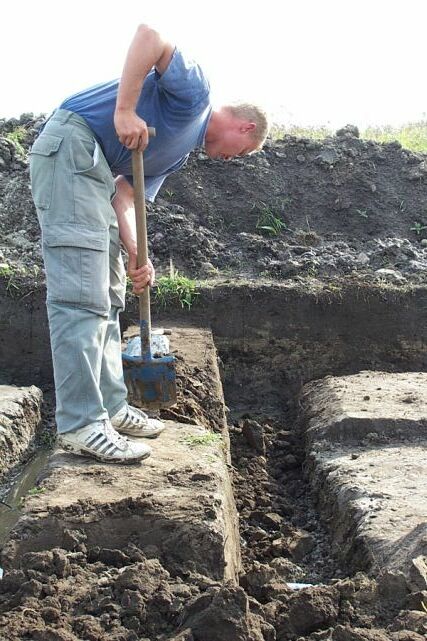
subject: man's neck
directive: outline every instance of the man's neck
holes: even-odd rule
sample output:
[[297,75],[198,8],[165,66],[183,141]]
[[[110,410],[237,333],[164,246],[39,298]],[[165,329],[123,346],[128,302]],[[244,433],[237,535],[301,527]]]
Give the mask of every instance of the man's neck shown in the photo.
[[229,115],[227,113],[224,109],[220,109],[215,111],[213,111],[207,127],[205,138],[206,142],[213,142],[218,138],[226,123],[229,119]]

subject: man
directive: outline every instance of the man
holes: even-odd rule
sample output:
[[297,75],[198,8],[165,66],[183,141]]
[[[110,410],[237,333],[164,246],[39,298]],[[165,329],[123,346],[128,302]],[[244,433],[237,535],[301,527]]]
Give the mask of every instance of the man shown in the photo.
[[[120,241],[128,252],[128,273],[133,283],[133,292],[138,295],[155,280],[152,263],[138,268],[131,169],[131,149],[145,150],[144,165],[147,198],[153,201],[166,176],[182,167],[191,151],[202,144],[210,158],[226,159],[250,153],[261,148],[269,127],[264,112],[250,105],[229,106],[213,111],[209,99],[209,85],[198,65],[185,59],[181,52],[145,24],[138,28],[127,55],[121,80],[98,85],[66,99],[50,118],[32,148],[30,162],[33,197],[41,227],[47,286],[47,302],[56,392],[56,417],[60,445],[69,451],[117,463],[131,463],[149,456],[151,449],[140,440],[130,440],[121,435],[148,438],[157,437],[165,427],[160,421],[148,418],[142,411],[126,404],[127,391],[123,379],[120,342],[119,315],[125,304],[125,273],[120,251]],[[156,128],[156,137],[148,143],[147,124]]]

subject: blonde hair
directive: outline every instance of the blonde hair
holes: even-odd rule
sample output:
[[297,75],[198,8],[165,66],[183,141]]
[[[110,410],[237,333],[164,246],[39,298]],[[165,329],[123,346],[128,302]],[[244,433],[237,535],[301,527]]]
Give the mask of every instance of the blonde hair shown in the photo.
[[264,109],[257,105],[249,103],[238,103],[234,104],[223,106],[236,118],[256,123],[256,127],[251,134],[252,139],[256,146],[257,151],[261,149],[269,132],[270,125],[267,113]]

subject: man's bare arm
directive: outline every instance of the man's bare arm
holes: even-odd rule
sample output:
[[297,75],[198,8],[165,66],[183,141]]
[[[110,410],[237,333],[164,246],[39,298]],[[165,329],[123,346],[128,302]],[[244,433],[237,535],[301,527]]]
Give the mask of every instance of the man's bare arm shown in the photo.
[[114,209],[118,220],[120,238],[127,251],[129,256],[128,267],[128,274],[133,283],[133,293],[137,294],[141,294],[147,284],[153,285],[155,277],[154,267],[149,259],[147,266],[137,267],[137,252],[136,229],[134,203],[134,192],[133,188],[124,176],[119,176],[116,180],[116,193],[112,203]]
[[166,70],[173,55],[174,46],[163,38],[158,32],[146,25],[140,25],[129,48],[125,62],[119,87],[114,118],[116,132],[121,143],[130,149],[137,149],[141,151],[148,145],[148,134],[146,122],[138,117],[135,110],[145,77],[154,65],[160,74]]

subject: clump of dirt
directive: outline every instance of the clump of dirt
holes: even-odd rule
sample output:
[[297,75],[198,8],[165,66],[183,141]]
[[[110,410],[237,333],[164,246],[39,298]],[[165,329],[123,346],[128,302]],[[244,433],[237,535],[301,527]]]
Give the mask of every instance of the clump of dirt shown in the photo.
[[339,641],[420,641],[425,638],[427,615],[421,611],[422,593],[409,596],[399,576],[386,574],[377,581],[360,574],[352,579],[345,579],[296,591],[290,587],[283,571],[283,563],[256,564],[244,575],[246,588],[216,582],[208,577],[187,572],[175,576],[155,558],[151,558],[132,542],[122,549],[93,547],[88,550],[83,540],[70,531],[68,549],[56,548],[46,551],[26,553],[20,560],[20,568],[7,570],[0,584],[0,637],[15,641],[21,640],[50,641],[112,641],[279,641],[328,639]]
[[[351,274],[358,276],[368,275],[378,281],[399,284],[427,282],[427,156],[403,149],[398,142],[382,144],[360,139],[356,127],[347,127],[321,142],[287,136],[282,140],[268,140],[262,152],[246,158],[237,158],[226,163],[210,160],[201,150],[192,153],[185,169],[167,179],[155,204],[148,206],[150,254],[160,274],[167,272],[171,258],[177,270],[195,278],[264,277],[277,280],[340,279]],[[0,121],[0,261],[10,266],[16,279],[37,282],[43,279],[39,229],[30,191],[27,152],[43,119],[24,114],[19,120]],[[15,141],[13,133],[21,131],[19,144]]]
[[211,390],[214,383],[210,371],[203,370],[199,367],[192,367],[187,364],[182,356],[175,354],[175,362],[177,397],[177,402],[173,407],[160,410],[160,417],[167,420],[174,420],[182,423],[197,424],[217,432],[222,432],[224,427],[224,410],[222,404],[215,395],[211,394]]

